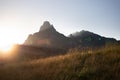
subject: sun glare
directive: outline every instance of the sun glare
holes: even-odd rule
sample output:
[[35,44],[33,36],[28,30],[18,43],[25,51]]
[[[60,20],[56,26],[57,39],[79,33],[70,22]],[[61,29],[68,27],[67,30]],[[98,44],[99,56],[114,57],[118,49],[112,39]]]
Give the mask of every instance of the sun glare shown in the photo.
[[20,39],[23,39],[19,36],[22,34],[18,33],[18,31],[9,27],[7,28],[8,27],[4,28],[2,27],[0,30],[0,51],[4,52],[9,51],[10,51],[13,45],[19,43],[20,41]]
[[5,46],[0,46],[0,51],[5,52],[7,52],[11,50],[12,49],[12,45],[3,45]]

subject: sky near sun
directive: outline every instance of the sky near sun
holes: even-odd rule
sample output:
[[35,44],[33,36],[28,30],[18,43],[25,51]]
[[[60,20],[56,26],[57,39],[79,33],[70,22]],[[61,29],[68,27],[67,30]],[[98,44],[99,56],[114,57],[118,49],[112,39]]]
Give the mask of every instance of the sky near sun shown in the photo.
[[42,25],[43,21],[48,21],[52,24],[53,24],[57,31],[64,34],[65,35],[69,35],[69,34],[77,31],[86,30],[96,33],[103,36],[109,37],[113,37],[120,40],[120,0],[0,0],[0,44],[3,44],[3,46],[5,41],[7,44],[16,43],[23,43],[25,39],[26,39],[28,35],[33,33],[39,31],[40,26]]

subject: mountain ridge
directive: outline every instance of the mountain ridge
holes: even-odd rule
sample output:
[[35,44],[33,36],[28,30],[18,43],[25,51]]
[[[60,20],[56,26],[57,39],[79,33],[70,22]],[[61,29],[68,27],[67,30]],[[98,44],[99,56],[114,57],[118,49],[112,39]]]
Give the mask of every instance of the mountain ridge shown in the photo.
[[108,38],[104,37],[92,32],[83,30],[82,31],[71,34],[68,36],[63,35],[63,34],[58,32],[54,27],[55,26],[51,25],[48,21],[45,21],[42,26],[41,26],[39,31],[34,33],[35,34],[30,34],[26,40],[25,39],[24,45],[40,46],[43,47],[41,46],[46,47],[61,48],[69,49],[67,48],[80,47],[90,47],[103,46],[108,43],[118,42],[117,41],[115,38]]

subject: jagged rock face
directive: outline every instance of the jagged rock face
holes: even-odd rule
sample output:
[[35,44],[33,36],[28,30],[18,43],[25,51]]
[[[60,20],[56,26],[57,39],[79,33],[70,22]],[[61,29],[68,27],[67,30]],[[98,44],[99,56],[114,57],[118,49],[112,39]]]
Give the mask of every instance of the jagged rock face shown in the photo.
[[27,39],[24,44],[27,45],[39,46],[46,47],[51,47],[60,48],[64,48],[73,47],[76,43],[69,38],[58,32],[57,32],[53,26],[54,25],[52,25],[47,21],[46,20],[40,28],[39,32],[34,33],[33,35],[29,35]]
[[42,31],[48,30],[54,32],[52,31],[56,31],[54,27],[52,26],[54,25],[52,25],[47,21],[46,20],[40,28],[39,32]]

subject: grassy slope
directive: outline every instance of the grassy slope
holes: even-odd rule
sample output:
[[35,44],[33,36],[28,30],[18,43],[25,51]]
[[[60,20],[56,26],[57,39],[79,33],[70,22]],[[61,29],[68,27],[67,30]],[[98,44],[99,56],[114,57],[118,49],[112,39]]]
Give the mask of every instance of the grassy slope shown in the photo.
[[120,78],[120,45],[111,45],[113,46],[108,46],[102,49],[100,49],[96,51],[91,51],[89,50],[81,52],[82,51],[75,50],[68,52],[68,54],[61,56],[51,57],[43,59],[32,60],[28,62],[22,62],[18,63],[1,65],[0,68],[0,80],[119,80]]

